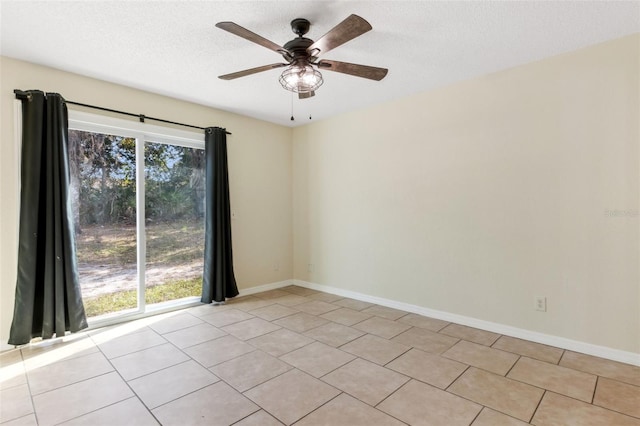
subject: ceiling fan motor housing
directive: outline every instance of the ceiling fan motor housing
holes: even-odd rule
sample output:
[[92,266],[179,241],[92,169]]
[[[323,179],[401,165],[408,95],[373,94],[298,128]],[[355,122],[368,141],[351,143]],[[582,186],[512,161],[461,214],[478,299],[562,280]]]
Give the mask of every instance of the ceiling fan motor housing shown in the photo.
[[302,36],[309,31],[310,23],[307,19],[301,18],[297,18],[291,21],[291,27],[293,32],[298,35],[298,37],[286,43],[283,47],[286,49],[287,53],[282,53],[284,58],[291,63],[295,63],[304,61],[308,63],[313,61],[312,53],[307,50],[315,41]]
[[310,23],[311,22],[306,19],[302,18],[297,18],[291,21],[291,25],[292,31],[296,34],[301,37],[309,31],[310,27]]
[[287,54],[283,54],[283,57],[288,60],[292,60],[293,63],[301,59],[309,59],[309,53],[306,49],[313,44],[313,40],[303,37],[298,37],[288,42],[283,46],[286,50],[292,54],[292,58],[285,55]]

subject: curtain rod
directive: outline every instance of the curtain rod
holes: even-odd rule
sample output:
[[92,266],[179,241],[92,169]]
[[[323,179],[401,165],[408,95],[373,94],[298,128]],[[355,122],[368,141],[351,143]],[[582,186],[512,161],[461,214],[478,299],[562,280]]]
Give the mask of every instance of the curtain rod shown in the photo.
[[[65,103],[79,106],[84,107],[105,111],[139,118],[140,122],[144,123],[146,119],[160,122],[170,124],[193,128],[202,130],[206,130],[207,128],[173,121],[151,117],[142,114],[138,114],[102,107],[87,104],[71,101],[65,100]],[[23,99],[31,97],[27,92],[21,90],[15,89],[14,93],[18,99]],[[221,128],[226,134],[230,135],[232,134],[225,129]]]

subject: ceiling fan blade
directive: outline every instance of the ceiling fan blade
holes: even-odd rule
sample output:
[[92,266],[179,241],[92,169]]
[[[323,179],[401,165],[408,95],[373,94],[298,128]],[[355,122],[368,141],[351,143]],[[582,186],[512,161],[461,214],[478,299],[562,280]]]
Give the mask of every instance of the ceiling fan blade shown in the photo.
[[324,54],[337,47],[363,34],[372,29],[371,25],[364,19],[359,16],[352,14],[333,28],[310,46],[307,51],[314,56],[318,56],[319,53]]
[[299,99],[306,99],[315,96],[315,92],[313,91],[309,92],[303,93],[298,93]]
[[388,74],[388,69],[364,65],[355,64],[330,60],[321,60],[317,65],[319,69],[337,72],[374,80],[379,81],[383,79]]
[[254,68],[244,70],[224,75],[219,76],[220,79],[227,80],[232,80],[237,78],[242,77],[269,70],[288,66],[288,64],[280,63],[276,63],[274,64],[266,65]]
[[285,48],[251,31],[232,22],[228,22],[218,22],[215,26],[226,31],[260,45],[281,54],[285,53],[289,53]]

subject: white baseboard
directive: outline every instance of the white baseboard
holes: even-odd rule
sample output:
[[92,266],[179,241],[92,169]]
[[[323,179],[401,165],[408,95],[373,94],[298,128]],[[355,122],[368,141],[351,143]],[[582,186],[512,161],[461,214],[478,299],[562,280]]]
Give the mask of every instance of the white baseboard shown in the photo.
[[0,352],[3,352],[11,350],[15,348],[16,346],[6,343],[7,339],[2,339],[4,340],[0,341]]
[[294,280],[286,280],[283,281],[265,284],[247,288],[245,289],[239,289],[239,296],[245,296],[266,291],[280,288],[285,287],[290,285],[294,285]]
[[513,337],[599,357],[632,365],[640,366],[640,354],[574,340],[510,326],[456,314],[431,309],[419,306],[338,288],[295,279],[291,283],[299,286],[337,295],[380,305],[405,311],[433,318],[464,325]]

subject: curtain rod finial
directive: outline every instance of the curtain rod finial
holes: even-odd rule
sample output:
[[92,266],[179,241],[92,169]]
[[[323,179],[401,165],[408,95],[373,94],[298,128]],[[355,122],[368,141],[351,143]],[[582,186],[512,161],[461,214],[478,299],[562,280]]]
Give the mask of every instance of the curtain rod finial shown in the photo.
[[26,99],[31,102],[33,95],[29,92],[17,89],[14,89],[14,95],[15,93],[17,99],[21,99],[22,100]]

